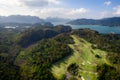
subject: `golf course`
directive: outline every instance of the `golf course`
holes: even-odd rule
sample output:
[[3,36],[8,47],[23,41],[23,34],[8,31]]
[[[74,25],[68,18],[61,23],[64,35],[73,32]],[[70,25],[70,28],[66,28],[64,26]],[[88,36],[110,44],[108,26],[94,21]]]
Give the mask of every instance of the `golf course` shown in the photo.
[[[71,36],[73,39],[75,43],[73,44],[69,44],[69,46],[73,51],[73,53],[67,57],[54,64],[51,69],[52,74],[53,72],[54,77],[58,79],[58,80],[62,80],[63,78],[63,76],[66,80],[70,79],[71,80],[74,78],[74,80],[76,79],[77,80],[97,80],[98,74],[96,70],[97,69],[97,65],[104,64],[104,63],[109,64],[110,64],[106,57],[107,56],[107,52],[105,51],[103,51],[99,49],[94,49],[90,46],[95,45],[88,42],[82,38],[79,37],[75,35],[71,35]],[[75,75],[71,74],[68,70],[68,68],[71,64],[75,64],[78,65],[77,74]]]

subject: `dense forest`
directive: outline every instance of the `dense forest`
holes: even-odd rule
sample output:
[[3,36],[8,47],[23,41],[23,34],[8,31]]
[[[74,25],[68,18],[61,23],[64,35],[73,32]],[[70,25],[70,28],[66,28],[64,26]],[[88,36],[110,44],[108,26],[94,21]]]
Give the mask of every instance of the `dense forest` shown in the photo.
[[[20,79],[29,80],[41,80],[48,79],[53,80],[55,79],[52,75],[50,71],[50,68],[52,64],[65,57],[72,53],[72,51],[68,46],[67,44],[69,43],[73,43],[72,39],[68,34],[71,30],[72,29],[68,26],[59,25],[55,27],[33,27],[29,29],[22,32],[17,32],[13,34],[10,35],[12,36],[8,36],[6,33],[2,34],[1,35],[0,48],[1,46],[0,53],[0,65],[3,67],[0,67],[0,77],[1,75],[0,80],[22,80]],[[63,43],[64,41],[64,45]],[[3,36],[4,35],[6,36]],[[66,36],[68,37],[65,37]]]
[[[97,67],[96,71],[98,74],[98,80],[120,80],[120,35],[118,34],[100,34],[96,31],[88,29],[80,29],[74,30],[69,26],[60,25],[54,26],[37,26],[36,24],[36,27],[27,28],[19,29],[9,29],[1,28],[0,31],[0,80],[57,80],[55,76],[52,74],[51,69],[52,65],[69,56],[74,53],[73,52],[73,48],[72,50],[69,45],[74,43],[74,41],[71,35],[75,35],[79,37],[84,39],[92,44],[91,47],[94,49],[100,49],[108,52],[110,54],[107,54],[107,59],[109,60],[110,64],[105,64],[97,65]],[[75,63],[68,65],[67,71],[76,76],[78,73],[79,66]],[[65,75],[62,79],[62,80],[66,80],[66,79]],[[96,55],[97,58],[100,58],[100,55]],[[69,80],[78,80],[74,78],[73,78]]]
[[[98,80],[119,80],[120,78],[120,52],[119,48],[120,50],[120,44],[119,46],[120,42],[120,35],[118,34],[100,34],[96,31],[88,29],[81,29],[77,30],[74,30],[72,33],[72,34],[77,35],[82,38],[83,38],[89,42],[93,44],[90,46],[94,49],[100,49],[106,51],[110,52],[109,53],[107,56],[108,59],[112,65],[108,64],[97,65],[97,70],[99,75]],[[96,55],[96,57],[100,58],[100,56]]]

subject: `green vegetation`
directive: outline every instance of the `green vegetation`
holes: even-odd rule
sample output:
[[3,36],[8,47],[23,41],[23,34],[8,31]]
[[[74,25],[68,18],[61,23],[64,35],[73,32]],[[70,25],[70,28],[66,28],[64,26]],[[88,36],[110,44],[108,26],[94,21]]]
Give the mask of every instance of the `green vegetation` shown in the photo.
[[119,80],[120,78],[120,56],[119,52],[120,46],[120,35],[114,34],[99,34],[98,32],[88,29],[70,30],[72,29],[68,26],[59,25],[55,27],[46,27],[40,26],[34,27],[27,29],[13,30],[15,29],[2,29],[1,27],[0,34],[0,80],[52,80],[66,80],[64,79],[73,80],[90,80],[88,79],[95,80]]
[[[105,57],[106,57],[106,52],[102,51],[98,49],[95,50],[91,48],[91,44],[86,41],[85,40],[80,38],[76,36],[72,36],[75,42],[75,44],[71,44],[69,45],[73,50],[74,51],[73,54],[68,57],[67,57],[61,61],[55,64],[52,68],[52,72],[56,78],[61,79],[61,78],[63,74],[67,75],[67,72],[70,72],[66,69],[69,68],[71,64],[77,64],[79,66],[78,73],[76,77],[79,79],[81,79],[81,77],[85,79],[85,80],[92,79],[90,80],[95,80],[97,78],[96,75],[96,66],[97,64],[108,63]],[[98,54],[103,58],[99,59],[98,59],[94,56],[97,54]]]
[[0,80],[20,80],[19,71],[18,73],[19,69],[19,68],[15,66],[10,65],[2,63],[0,63]]
[[99,75],[98,78],[98,80],[120,80],[120,71],[119,73],[117,69],[116,71],[116,68],[111,66],[107,64],[104,64],[97,66],[97,70]]
[[33,44],[43,39],[46,39],[54,37],[59,34],[62,33],[66,33],[71,31],[71,27],[67,26],[59,25],[55,27],[34,27],[24,31],[23,33],[17,35],[15,39],[15,43],[19,45],[24,48],[28,47]]
[[[1,39],[0,42],[1,49],[0,50],[0,62],[2,67],[0,69],[0,77],[1,75],[0,80],[2,79],[9,80],[23,80],[45,80],[49,78],[49,80],[53,80],[55,79],[50,71],[50,68],[52,64],[63,58],[67,56],[72,52],[70,48],[68,47],[67,43],[72,43],[72,38],[67,34],[59,35],[59,37],[56,37],[55,36],[61,33],[66,33],[72,30],[71,29],[68,25],[66,28],[66,26],[59,25],[57,29],[57,25],[54,29],[54,27],[33,27],[29,29],[19,33],[19,32],[7,36],[5,33],[0,34]],[[61,41],[65,41],[64,44],[63,45]],[[2,35],[6,35],[6,36],[2,36]],[[66,35],[67,37],[63,36]],[[54,37],[56,38],[53,38],[50,37]],[[67,39],[69,42],[66,41]],[[59,38],[62,37],[62,39]],[[51,38],[51,39],[47,39],[50,38]],[[65,27],[65,30],[64,28]],[[42,32],[44,33],[41,33]],[[42,36],[44,37],[41,37]],[[11,42],[8,42],[9,41]]]
[[85,39],[87,41],[93,44],[92,47],[95,48],[100,49],[105,51],[119,53],[120,51],[120,44],[119,46],[120,42],[120,35],[114,34],[100,34],[96,31],[88,29],[77,29],[79,30],[75,30],[71,33],[74,35],[76,35],[80,37]]
[[[57,79],[60,80],[61,80],[61,78],[65,75],[67,79],[68,77],[68,72],[69,74],[69,80],[70,80],[71,77],[74,77],[78,79],[79,80],[81,79],[90,80],[88,79],[93,80],[97,80],[99,76],[100,77],[102,75],[102,73],[100,74],[98,70],[97,72],[98,65],[108,64],[109,66],[109,64],[112,65],[107,58],[108,52],[98,49],[93,49],[91,46],[92,44],[79,37],[74,35],[75,36],[72,36],[75,42],[75,44],[71,44],[69,45],[73,50],[73,54],[67,57],[53,65],[52,70],[52,72]],[[74,75],[69,72],[68,69],[71,66],[69,65],[75,65],[77,64],[79,66],[78,73],[77,75]],[[110,76],[114,76],[114,71],[113,73],[112,72]],[[112,79],[108,79],[110,80],[114,80],[113,77]],[[71,69],[73,68],[75,71],[74,66]],[[101,70],[100,70],[101,72],[103,71]],[[106,77],[108,76],[103,76]],[[101,80],[100,78],[98,79]],[[107,75],[107,72],[106,73]]]
[[68,72],[73,75],[77,75],[78,73],[79,66],[75,63],[73,63],[69,65],[67,69]]
[[[59,41],[59,42],[55,40],[60,40],[59,38],[61,37],[55,37],[55,38],[44,40],[42,40],[34,45],[31,46],[25,50],[20,53],[17,57],[15,63],[16,65],[20,66],[21,70],[21,75],[23,78],[24,79],[30,79],[41,80],[45,80],[49,78],[49,80],[54,80],[54,78],[51,73],[50,70],[50,66],[51,68],[52,64],[65,57],[71,54],[71,50],[66,43],[62,44],[63,43]],[[68,40],[69,40],[69,36],[67,39],[63,38],[62,37],[63,41]],[[59,36],[61,36],[60,34]]]

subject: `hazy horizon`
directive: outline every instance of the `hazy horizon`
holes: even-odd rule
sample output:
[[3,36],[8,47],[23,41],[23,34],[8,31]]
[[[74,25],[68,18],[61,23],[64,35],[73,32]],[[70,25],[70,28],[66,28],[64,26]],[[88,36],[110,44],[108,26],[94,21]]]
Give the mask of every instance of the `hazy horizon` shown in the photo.
[[54,17],[69,19],[85,18],[90,19],[98,19],[110,17],[116,17],[120,16],[120,1],[118,0],[87,0],[69,0],[11,0],[0,0],[0,16],[18,15],[27,15],[36,16],[44,19],[50,17],[56,18]]

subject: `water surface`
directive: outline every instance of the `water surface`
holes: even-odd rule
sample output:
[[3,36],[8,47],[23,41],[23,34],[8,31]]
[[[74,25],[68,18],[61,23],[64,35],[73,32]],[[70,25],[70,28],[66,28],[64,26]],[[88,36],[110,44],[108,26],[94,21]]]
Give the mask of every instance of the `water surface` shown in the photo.
[[110,33],[120,34],[120,27],[112,27],[106,26],[92,25],[70,25],[73,29],[77,29],[90,28],[90,29],[98,31],[100,33],[107,33],[105,34]]

